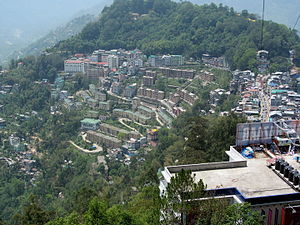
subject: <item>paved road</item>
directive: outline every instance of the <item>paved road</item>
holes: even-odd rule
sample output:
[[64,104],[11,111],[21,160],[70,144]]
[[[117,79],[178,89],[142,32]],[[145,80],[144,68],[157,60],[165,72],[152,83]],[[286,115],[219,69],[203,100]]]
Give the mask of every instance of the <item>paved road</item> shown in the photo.
[[111,92],[111,90],[110,90],[106,92],[108,93],[108,94],[115,97],[127,102],[131,102],[132,101],[128,99],[117,95]]
[[136,129],[135,128],[128,125],[123,121],[131,121],[131,120],[124,118],[119,118],[118,120],[121,124],[130,129],[138,133],[142,136],[142,134]]
[[72,141],[69,141],[69,143],[70,143],[79,150],[83,152],[93,154],[98,153],[103,151],[103,148],[100,146],[93,144],[97,147],[95,148],[97,149],[93,150],[84,149],[76,144]]
[[262,76],[258,79],[261,79],[261,81],[257,81],[257,83],[261,84],[260,86],[261,90],[259,94],[260,106],[260,118],[261,122],[269,122],[270,113],[271,107],[271,99],[270,92],[267,86],[267,80],[269,76],[270,75],[265,75],[267,76]]

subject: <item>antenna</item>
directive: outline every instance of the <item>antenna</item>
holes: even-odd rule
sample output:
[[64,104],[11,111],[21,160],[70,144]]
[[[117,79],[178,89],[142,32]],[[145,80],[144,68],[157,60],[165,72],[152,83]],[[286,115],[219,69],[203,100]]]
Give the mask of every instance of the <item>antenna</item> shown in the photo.
[[264,33],[263,28],[264,30],[264,24],[265,10],[265,0],[263,0],[263,5],[262,16],[261,31],[261,41],[260,46],[261,50],[263,49],[263,45]]
[[293,28],[293,30],[294,30],[298,23],[300,18],[300,13]]

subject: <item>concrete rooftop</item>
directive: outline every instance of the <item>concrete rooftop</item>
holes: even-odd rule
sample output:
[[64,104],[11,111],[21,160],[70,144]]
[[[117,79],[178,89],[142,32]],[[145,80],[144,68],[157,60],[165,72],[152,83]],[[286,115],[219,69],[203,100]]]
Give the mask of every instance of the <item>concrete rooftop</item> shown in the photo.
[[[266,160],[269,158],[263,157],[259,157],[261,158],[247,159],[247,167],[246,167],[219,169],[198,171],[194,172],[196,181],[202,180],[207,185],[207,189],[231,188],[236,187],[246,198],[253,197],[257,197],[273,195],[277,195],[295,193],[295,191],[272,171],[273,170],[266,166]],[[176,175],[172,172],[172,176]],[[300,163],[297,167],[300,168]]]

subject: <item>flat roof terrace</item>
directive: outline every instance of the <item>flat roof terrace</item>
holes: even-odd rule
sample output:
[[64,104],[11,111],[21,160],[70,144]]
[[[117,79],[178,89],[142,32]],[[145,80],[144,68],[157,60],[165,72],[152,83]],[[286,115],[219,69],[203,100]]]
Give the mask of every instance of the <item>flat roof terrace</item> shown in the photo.
[[[247,164],[246,166],[241,165],[240,162],[227,162],[227,164],[222,162],[220,167],[218,163],[214,163],[215,169],[213,167],[207,168],[198,165],[192,165],[188,168],[184,169],[190,169],[195,177],[197,183],[201,178],[206,185],[208,189],[237,188],[246,198],[258,197],[274,195],[283,195],[285,194],[298,193],[292,188],[269,168],[267,165],[267,157],[259,157],[261,158],[248,159],[246,160]],[[176,168],[168,168],[172,177],[177,173],[180,166]]]

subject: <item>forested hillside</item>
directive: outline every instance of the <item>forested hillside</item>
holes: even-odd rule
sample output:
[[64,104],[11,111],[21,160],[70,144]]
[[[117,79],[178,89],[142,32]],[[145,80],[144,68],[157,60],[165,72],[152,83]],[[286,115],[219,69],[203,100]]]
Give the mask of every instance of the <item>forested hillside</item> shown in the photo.
[[[160,210],[177,201],[177,199],[160,199],[158,188],[160,169],[167,165],[186,163],[197,163],[224,160],[227,156],[223,153],[235,140],[236,124],[246,120],[242,117],[232,114],[220,117],[216,114],[204,116],[202,111],[209,111],[210,90],[221,88],[228,89],[231,76],[231,72],[214,69],[216,80],[210,84],[201,83],[196,87],[199,100],[183,114],[173,121],[172,128],[161,127],[158,136],[158,144],[141,151],[138,158],[132,157],[130,165],[106,156],[109,150],[104,146],[103,153],[95,154],[83,153],[72,145],[71,141],[76,141],[80,133],[80,122],[91,109],[85,103],[75,109],[68,108],[60,101],[50,98],[54,87],[59,85],[58,73],[63,70],[63,60],[73,53],[89,53],[96,49],[106,49],[123,48],[130,50],[138,47],[147,54],[183,54],[187,57],[200,58],[204,52],[217,56],[225,55],[233,68],[245,69],[254,67],[256,63],[256,52],[260,47],[260,22],[254,15],[246,13],[239,15],[232,9],[223,6],[209,5],[200,6],[187,2],[176,3],[169,0],[115,0],[113,5],[104,9],[98,21],[88,24],[81,33],[48,49],[49,53],[37,57],[33,56],[11,61],[9,70],[1,72],[1,86],[11,87],[11,92],[1,92],[0,105],[0,118],[6,119],[7,127],[0,132],[1,150],[1,158],[14,158],[16,162],[0,160],[0,224],[69,225],[85,224],[90,225],[156,225],[160,223]],[[300,48],[298,35],[286,27],[272,22],[266,22],[264,46],[269,52],[273,61],[289,56],[289,49]],[[247,205],[238,210],[213,204],[211,209],[202,204],[201,211],[205,214],[199,224],[238,224],[242,215],[253,222],[248,224],[261,224],[259,218],[253,221],[252,214]],[[9,141],[12,134],[17,136],[31,148],[34,153],[29,155],[30,160],[34,160],[34,175],[24,173],[22,164],[17,163],[21,153],[11,147]],[[63,90],[71,93],[70,97],[81,98],[75,94],[87,91],[90,82],[82,73],[64,77]],[[226,99],[222,99],[218,111],[230,111],[232,102],[237,100],[238,96],[232,95]],[[195,63],[199,70],[204,69],[203,65]],[[172,195],[178,197],[176,192]]]
[[[270,1],[266,1],[265,8],[265,20],[271,20],[278,23],[287,25],[289,27],[293,28],[299,14],[300,6],[298,0],[281,1],[283,0],[274,0]],[[208,4],[212,3],[226,5],[230,7],[234,7],[238,11],[247,10],[260,16],[262,15],[262,7],[263,1],[261,0],[246,1],[228,0],[191,0],[191,2],[198,4],[204,4],[204,3]],[[300,26],[299,22],[297,27],[296,28],[299,32]]]
[[[253,67],[255,63],[255,55],[257,50],[261,48],[260,43],[260,39],[261,21],[257,19],[255,15],[246,13],[238,14],[231,8],[223,6],[218,6],[214,4],[199,6],[188,2],[176,3],[169,0],[152,0],[143,2],[138,0],[126,1],[116,0],[112,6],[104,9],[101,17],[97,22],[88,24],[79,35],[66,41],[60,43],[55,47],[60,50],[65,50],[71,53],[80,52],[89,52],[95,49],[106,49],[121,48],[130,49],[139,48],[147,54],[165,54],[171,52],[175,54],[183,54],[188,57],[200,57],[203,53],[207,53],[218,56],[225,55],[233,69],[236,68],[245,69]],[[263,48],[269,51],[271,58],[280,57],[289,57],[289,51],[299,44],[299,38],[294,31],[289,30],[286,26],[277,24],[273,22],[265,22]],[[138,13],[138,16],[132,13]]]

